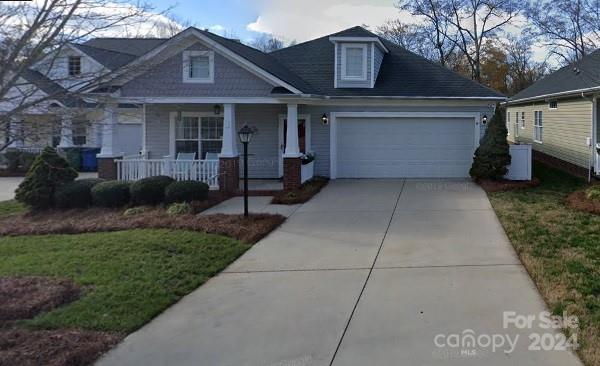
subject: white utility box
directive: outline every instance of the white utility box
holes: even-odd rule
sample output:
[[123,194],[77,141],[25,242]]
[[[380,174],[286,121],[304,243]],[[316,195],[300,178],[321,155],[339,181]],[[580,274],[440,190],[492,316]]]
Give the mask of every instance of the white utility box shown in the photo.
[[511,144],[510,146],[511,163],[508,167],[508,173],[504,177],[504,179],[526,181],[532,179],[532,145],[528,144]]

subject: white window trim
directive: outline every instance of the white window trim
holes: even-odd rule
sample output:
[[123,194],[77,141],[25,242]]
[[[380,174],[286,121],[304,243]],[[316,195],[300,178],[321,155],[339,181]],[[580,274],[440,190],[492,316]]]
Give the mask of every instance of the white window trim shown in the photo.
[[525,129],[525,112],[521,112],[520,127],[520,129]]
[[[540,140],[536,139],[536,130],[537,128],[541,132],[543,132],[543,115],[541,110],[536,110],[538,111],[534,111],[533,135],[532,137],[534,142],[541,144],[543,143],[543,135],[544,134],[540,133],[542,137]],[[538,119],[537,116],[541,115],[542,117]],[[541,121],[542,123],[541,125],[537,122]]]
[[[201,144],[202,139],[201,130],[201,121],[202,117],[219,117],[224,118],[223,113],[217,114],[210,112],[182,112],[181,115],[183,117],[197,117],[199,125],[198,126],[198,149],[197,156],[200,157],[202,147]],[[175,153],[176,139],[176,120],[179,112],[170,112],[170,118],[169,141],[169,158],[176,159]]]
[[[341,79],[345,81],[367,81],[368,74],[367,70],[368,52],[368,48],[366,44],[354,44],[348,43],[350,44],[342,44],[341,65]],[[362,75],[359,77],[346,75],[346,57],[348,48],[361,48],[363,51],[363,60]]]
[[512,135],[510,133],[511,125],[510,120],[510,116],[511,112],[507,111],[506,116],[506,120],[507,136],[508,136]]
[[[183,51],[183,83],[214,83],[214,51]],[[198,56],[208,56],[209,60],[209,78],[190,78],[190,58]]]
[[[558,108],[558,101],[554,100],[548,102],[548,109],[551,110],[557,110]],[[551,107],[551,103],[556,103],[556,107]]]

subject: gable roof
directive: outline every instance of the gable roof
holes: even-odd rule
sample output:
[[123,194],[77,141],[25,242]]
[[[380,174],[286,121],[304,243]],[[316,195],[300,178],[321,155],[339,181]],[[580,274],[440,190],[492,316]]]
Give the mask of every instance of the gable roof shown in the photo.
[[83,45],[131,55],[138,57],[148,52],[168,40],[170,38],[94,38],[83,43]]
[[73,46],[77,48],[87,55],[91,57],[110,70],[114,70],[118,68],[127,64],[137,58],[136,56],[130,54],[118,52],[86,45],[84,44],[74,44]]
[[600,50],[598,50],[581,59],[581,60],[573,64],[564,67],[551,74],[546,76],[527,88],[518,93],[509,99],[509,103],[523,100],[540,99],[549,96],[560,94],[578,93],[593,88],[600,88]]
[[[352,97],[369,96],[423,98],[483,98],[504,99],[503,95],[493,90],[460,75],[440,65],[430,61],[376,35],[361,27],[354,27],[337,33],[272,52],[271,55],[277,59],[314,88],[318,94],[333,96]],[[374,88],[334,88],[334,44],[329,41],[331,36],[340,37],[377,37],[389,51],[383,58],[382,64]]]
[[70,95],[69,91],[60,85],[36,70],[28,69],[19,75],[28,82],[36,86],[40,90],[55,100],[67,107],[84,107],[90,105],[80,98]]

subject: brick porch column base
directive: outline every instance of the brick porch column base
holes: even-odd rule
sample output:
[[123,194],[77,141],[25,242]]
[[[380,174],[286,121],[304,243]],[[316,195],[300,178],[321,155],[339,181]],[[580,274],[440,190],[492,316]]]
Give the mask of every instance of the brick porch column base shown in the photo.
[[299,188],[301,185],[301,157],[295,158],[284,158],[284,166],[283,187],[285,191],[293,190]]
[[239,191],[239,157],[230,157],[226,158],[222,157],[219,160],[219,190],[222,192],[233,193]]
[[117,180],[117,165],[115,161],[122,158],[120,157],[97,157],[98,167],[98,177],[103,179],[110,180]]

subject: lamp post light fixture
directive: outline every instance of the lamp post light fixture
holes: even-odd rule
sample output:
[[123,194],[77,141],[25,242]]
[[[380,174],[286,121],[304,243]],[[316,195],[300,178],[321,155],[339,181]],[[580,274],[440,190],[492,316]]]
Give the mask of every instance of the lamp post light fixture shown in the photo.
[[238,131],[238,136],[240,141],[244,147],[244,216],[247,217],[248,215],[248,145],[251,140],[254,130],[246,124]]
[[322,124],[324,125],[328,125],[329,121],[327,114],[324,113],[321,118]]

